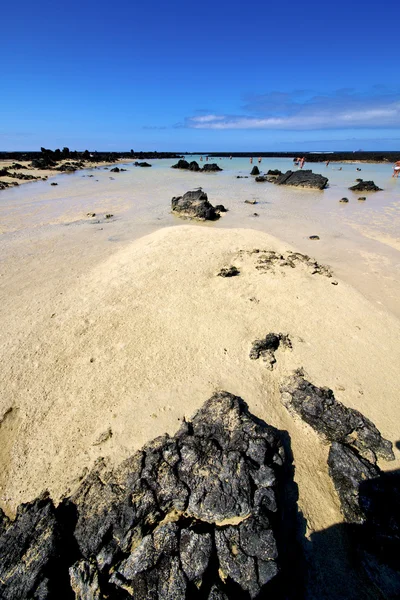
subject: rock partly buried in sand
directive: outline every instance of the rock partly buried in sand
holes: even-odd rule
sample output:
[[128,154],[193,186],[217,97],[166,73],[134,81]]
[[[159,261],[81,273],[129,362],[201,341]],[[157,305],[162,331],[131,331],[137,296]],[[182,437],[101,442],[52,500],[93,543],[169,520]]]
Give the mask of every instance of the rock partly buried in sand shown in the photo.
[[391,442],[383,438],[374,424],[357,410],[347,407],[336,400],[333,391],[326,387],[320,388],[307,381],[301,373],[297,372],[281,387],[282,401],[289,410],[293,411],[327,440],[338,442],[350,446],[366,459],[375,463],[377,457],[389,460],[394,460],[394,456]]
[[344,197],[345,198],[341,198],[339,202],[342,203],[347,203],[349,202],[348,198]]
[[134,165],[135,166],[147,168],[151,167],[152,165],[146,162],[135,162]]
[[49,185],[53,186],[57,186],[59,184],[55,182],[53,182]]
[[257,201],[254,199],[250,199],[252,200],[247,200],[243,201],[247,204],[249,204],[253,205],[257,204]]
[[359,196],[358,201],[366,201],[366,197],[360,197]]
[[289,171],[277,177],[274,182],[278,185],[284,185],[315,189],[323,190],[326,186],[329,179],[319,174],[315,174],[310,170],[300,170],[295,172]]
[[255,360],[262,358],[264,362],[266,362],[269,369],[272,370],[273,366],[276,362],[275,351],[280,347],[291,349],[292,345],[289,336],[282,334],[268,333],[265,338],[256,340],[254,341],[249,355],[250,359]]
[[233,277],[239,275],[240,273],[239,269],[238,268],[234,266],[229,266],[231,267],[226,267],[222,268],[218,274],[218,276],[226,278]]
[[251,173],[249,174],[253,176],[260,175],[260,172],[258,167],[256,166],[255,165],[252,169]]
[[279,432],[249,414],[242,399],[222,391],[210,398],[189,422],[185,422],[174,437],[165,435],[154,440],[112,472],[107,473],[100,465],[83,482],[77,492],[55,509],[51,501],[44,498],[19,508],[16,521],[10,524],[5,517],[0,537],[0,595],[6,600],[71,598],[73,590],[78,599],[114,600],[133,597],[137,600],[184,600],[188,598],[255,598],[261,593],[273,598],[277,583],[280,518],[277,493],[285,459]]
[[368,181],[366,181],[360,180],[356,185],[349,187],[349,190],[362,192],[367,191],[382,191],[382,189],[377,186],[376,185],[372,180]]
[[177,197],[173,197],[171,201],[172,208],[172,212],[180,216],[188,218],[193,218],[201,220],[214,220],[219,219],[222,205],[219,205],[218,211],[208,200],[208,195],[200,189],[198,190],[186,192],[183,196]]
[[120,168],[116,167],[115,167],[109,170],[111,171],[109,172],[118,173],[120,172]]
[[317,235],[313,235],[309,236],[309,239],[315,241],[321,240],[319,239],[321,238]]
[[267,182],[268,180],[266,176],[261,175],[256,177],[255,176],[255,181],[258,182]]

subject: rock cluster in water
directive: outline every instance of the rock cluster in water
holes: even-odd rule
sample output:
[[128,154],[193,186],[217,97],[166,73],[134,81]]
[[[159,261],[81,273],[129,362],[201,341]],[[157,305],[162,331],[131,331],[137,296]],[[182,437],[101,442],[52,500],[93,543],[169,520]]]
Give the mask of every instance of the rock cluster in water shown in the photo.
[[176,169],[188,170],[196,172],[215,172],[222,171],[222,168],[219,167],[217,163],[206,163],[201,169],[199,165],[196,161],[189,162],[184,159],[180,159],[176,164],[170,167]]
[[171,201],[172,212],[179,216],[201,220],[215,220],[219,218],[221,212],[226,212],[227,209],[222,205],[213,206],[208,200],[208,195],[201,189],[186,192],[183,196],[173,197]]
[[273,597],[279,570],[279,504],[277,493],[285,456],[279,432],[249,414],[242,399],[222,391],[210,398],[189,422],[185,422],[174,437],[163,436],[154,440],[112,472],[107,473],[99,467],[88,476],[76,493],[56,508],[50,498],[44,495],[31,503],[20,506],[14,523],[0,514],[0,596],[5,600],[72,598],[88,599],[182,600],[189,598],[225,599],[230,598],[255,598],[261,593]]

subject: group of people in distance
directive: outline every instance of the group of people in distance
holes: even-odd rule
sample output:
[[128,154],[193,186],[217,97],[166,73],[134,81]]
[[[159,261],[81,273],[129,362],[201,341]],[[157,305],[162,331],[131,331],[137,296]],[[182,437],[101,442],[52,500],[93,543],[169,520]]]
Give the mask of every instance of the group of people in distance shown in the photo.
[[294,165],[299,166],[301,170],[303,168],[305,161],[306,160],[304,156],[302,157],[298,157],[294,159]]

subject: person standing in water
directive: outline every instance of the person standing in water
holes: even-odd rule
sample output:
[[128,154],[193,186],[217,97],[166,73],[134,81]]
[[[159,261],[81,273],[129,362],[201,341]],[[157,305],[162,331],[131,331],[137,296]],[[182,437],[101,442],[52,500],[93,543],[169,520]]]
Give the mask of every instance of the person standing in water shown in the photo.
[[395,162],[393,170],[393,174],[392,177],[397,178],[399,177],[400,169],[400,160],[399,160]]
[[260,164],[262,160],[262,159],[260,156],[258,159],[258,163]]
[[253,164],[253,159],[254,158],[250,157],[250,164]]
[[330,160],[327,160],[326,163],[326,167],[328,167],[330,163]]
[[300,169],[302,169],[304,165],[305,161],[305,157],[303,156],[300,160]]

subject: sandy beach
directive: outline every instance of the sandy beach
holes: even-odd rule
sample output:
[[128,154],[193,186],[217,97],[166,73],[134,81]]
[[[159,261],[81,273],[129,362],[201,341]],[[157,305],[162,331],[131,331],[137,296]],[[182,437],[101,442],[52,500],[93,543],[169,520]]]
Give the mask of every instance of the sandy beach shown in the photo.
[[[174,172],[161,166],[152,170],[135,169],[111,181],[108,170],[98,170],[97,184],[88,172],[58,176],[59,186],[50,190],[45,181],[25,190],[6,190],[0,198],[1,238],[1,312],[0,487],[0,507],[9,514],[47,488],[56,502],[72,492],[99,457],[114,467],[148,441],[166,432],[172,434],[215,390],[226,390],[243,398],[255,416],[289,433],[299,494],[298,506],[306,521],[306,537],[343,522],[338,499],[327,470],[327,447],[310,427],[290,416],[280,401],[279,388],[286,377],[301,366],[313,384],[330,387],[344,405],[358,409],[376,424],[384,437],[395,443],[399,438],[400,351],[399,290],[399,248],[395,232],[400,201],[398,188],[389,198],[382,192],[380,219],[376,220],[377,196],[369,195],[363,215],[356,199],[348,208],[337,204],[343,189],[334,186],[322,193],[259,186],[248,180]],[[213,203],[222,201],[230,210],[217,224],[188,223],[170,215],[171,192],[197,187],[201,180]],[[262,362],[248,359],[252,342],[270,332],[288,334],[293,349],[279,350],[273,371]],[[331,269],[332,277],[316,273],[300,261],[295,268],[276,265],[268,269],[260,260],[269,251],[306,253]],[[362,584],[344,568],[336,582],[345,598],[345,589]],[[218,277],[220,269],[234,264],[241,274],[232,278]],[[400,468],[400,456],[397,449],[395,462],[379,464],[385,471]],[[250,197],[257,198],[254,207],[243,203]],[[308,239],[315,232],[322,238],[317,243]]]

